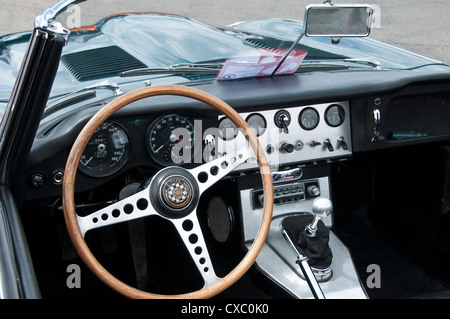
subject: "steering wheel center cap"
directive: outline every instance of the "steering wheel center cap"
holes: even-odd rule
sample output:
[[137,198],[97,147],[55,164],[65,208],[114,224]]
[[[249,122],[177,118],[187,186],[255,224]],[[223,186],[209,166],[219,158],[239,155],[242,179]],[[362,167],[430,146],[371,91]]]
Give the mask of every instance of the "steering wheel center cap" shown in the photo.
[[196,180],[189,171],[180,167],[169,167],[164,169],[155,175],[151,182],[150,191],[150,198],[153,205],[159,214],[172,219],[183,218],[192,212],[198,203],[199,199],[199,188]]
[[170,209],[177,210],[181,210],[185,208],[192,202],[193,196],[193,187],[190,181],[186,178],[182,176],[170,176],[162,182],[160,195],[163,203]]

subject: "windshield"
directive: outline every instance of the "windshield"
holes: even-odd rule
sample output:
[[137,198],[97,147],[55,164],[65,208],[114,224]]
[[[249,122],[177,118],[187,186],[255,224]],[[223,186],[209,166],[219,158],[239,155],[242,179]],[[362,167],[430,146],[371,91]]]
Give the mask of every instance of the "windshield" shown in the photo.
[[[433,35],[446,29],[448,23],[439,13],[446,9],[438,7],[443,3],[417,3],[413,9],[408,1],[369,1],[375,10],[372,19],[372,32],[368,38],[342,38],[337,45],[329,38],[303,37],[293,49],[285,68],[277,69],[279,63],[302,33],[305,8],[309,1],[269,0],[240,1],[236,0],[140,0],[124,1],[101,0],[74,1],[55,19],[72,32],[64,49],[59,69],[50,97],[49,106],[65,104],[60,99],[69,94],[82,94],[86,98],[88,90],[105,89],[110,95],[136,88],[136,83],[169,84],[181,84],[202,79],[227,80],[248,76],[271,76],[275,70],[281,74],[290,74],[304,70],[311,71],[358,69],[368,70],[413,69],[426,65],[450,62],[443,52],[450,52],[438,35],[430,38],[424,30],[431,25],[428,21],[433,21]],[[7,35],[1,38],[1,48],[0,71],[3,75],[3,81],[0,85],[0,103],[7,103],[30,35],[30,32]],[[25,7],[36,16],[43,13],[45,9],[53,6],[52,1],[41,1],[30,6],[25,0],[17,0],[16,4],[4,3],[2,13],[17,12]],[[34,18],[29,21],[6,23],[4,29],[9,33],[32,29]],[[242,64],[260,64],[264,60],[264,69],[255,74],[255,70],[243,69]],[[361,1],[344,1],[348,3],[361,3]],[[422,17],[426,11],[428,20]],[[438,45],[429,41],[440,41]]]

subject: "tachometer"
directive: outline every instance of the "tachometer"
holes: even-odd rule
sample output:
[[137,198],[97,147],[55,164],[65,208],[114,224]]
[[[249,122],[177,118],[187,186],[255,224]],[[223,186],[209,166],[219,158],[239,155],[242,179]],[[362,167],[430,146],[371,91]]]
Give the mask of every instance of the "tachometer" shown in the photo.
[[104,122],[94,133],[87,145],[80,159],[79,166],[80,171],[90,176],[97,177],[103,177],[111,175],[120,170],[125,164],[128,158],[129,148],[129,140],[125,130],[117,124],[110,122]]
[[190,161],[192,157],[192,153],[194,144],[194,124],[189,118],[174,114],[158,117],[156,120],[151,123],[147,132],[147,148],[152,158],[158,163],[162,165],[170,165],[172,164],[181,165]]

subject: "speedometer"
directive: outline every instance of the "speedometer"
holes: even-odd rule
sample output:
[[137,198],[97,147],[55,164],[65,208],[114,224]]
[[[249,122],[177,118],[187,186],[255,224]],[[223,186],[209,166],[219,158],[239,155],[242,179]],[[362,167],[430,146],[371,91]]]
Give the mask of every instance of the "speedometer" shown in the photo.
[[191,119],[186,117],[174,114],[158,117],[156,120],[151,123],[147,132],[147,148],[152,159],[164,166],[173,164],[180,165],[190,162],[192,156],[192,152],[194,144],[194,125]]
[[79,166],[79,170],[87,175],[95,177],[103,177],[111,175],[120,170],[125,164],[128,158],[129,146],[129,140],[125,130],[117,124],[110,122],[104,122],[94,133],[87,145],[80,159]]

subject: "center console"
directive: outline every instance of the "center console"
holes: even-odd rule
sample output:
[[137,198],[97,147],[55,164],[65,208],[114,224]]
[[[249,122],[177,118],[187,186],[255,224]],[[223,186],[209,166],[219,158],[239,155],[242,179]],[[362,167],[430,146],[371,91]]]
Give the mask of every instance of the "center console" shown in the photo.
[[[252,113],[241,114],[255,131],[266,151],[269,164],[273,168],[274,198],[273,217],[267,240],[256,262],[257,269],[268,278],[296,298],[349,298],[354,299],[367,298],[359,279],[348,250],[341,241],[333,232],[333,216],[330,183],[330,163],[345,160],[352,156],[352,150],[350,122],[350,110],[348,102],[337,102]],[[255,187],[254,181],[240,186],[241,209],[243,216],[243,226],[245,241],[249,248],[256,237],[262,219],[264,195],[262,188]],[[219,128],[225,137],[216,148],[222,152],[233,143],[235,147],[243,142],[233,130],[235,126],[223,117]],[[243,171],[257,167],[256,162],[249,161],[238,168]]]
[[[314,204],[317,199],[325,199],[329,201],[330,195],[329,180],[328,176],[304,179],[280,183],[274,183],[275,199],[272,222],[266,243],[256,261],[256,268],[268,278],[296,298],[333,298],[366,299],[366,293],[362,287],[348,250],[332,230],[333,222],[333,215],[332,211],[327,215],[323,215],[320,222],[326,229],[328,240],[328,247],[332,254],[332,261],[330,266],[318,271],[311,266],[309,258],[294,248],[295,235],[290,238],[286,235],[286,221],[290,219],[306,219],[306,225],[310,226],[314,219]],[[263,209],[260,204],[261,190],[252,188],[241,190],[241,205],[243,216],[245,241],[249,248],[256,235],[262,219]],[[297,235],[306,230],[302,226],[297,231]],[[311,277],[310,270],[315,278]]]

